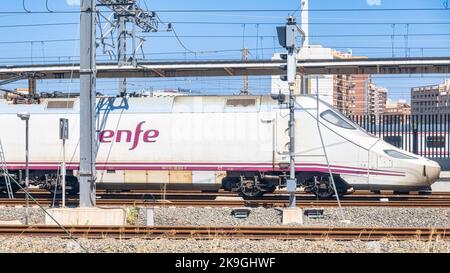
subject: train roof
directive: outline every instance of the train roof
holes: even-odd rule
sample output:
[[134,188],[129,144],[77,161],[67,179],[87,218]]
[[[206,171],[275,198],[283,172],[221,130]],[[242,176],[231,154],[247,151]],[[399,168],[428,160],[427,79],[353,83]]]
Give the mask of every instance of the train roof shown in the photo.
[[[274,100],[268,95],[180,95],[168,94],[143,97],[129,97],[125,98],[119,97],[97,97],[97,110],[101,112],[104,111],[121,111],[126,110],[127,113],[142,113],[193,112],[259,112],[270,111],[274,108],[278,108],[278,102]],[[21,103],[14,104],[13,102],[5,99],[0,99],[0,114],[15,114],[21,111],[27,111],[31,113],[78,113],[79,109],[79,98],[41,98],[38,103],[29,104]]]

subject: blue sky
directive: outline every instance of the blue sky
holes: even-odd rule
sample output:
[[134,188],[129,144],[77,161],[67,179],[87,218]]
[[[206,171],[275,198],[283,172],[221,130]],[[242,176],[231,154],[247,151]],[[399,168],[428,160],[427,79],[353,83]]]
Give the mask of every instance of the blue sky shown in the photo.
[[[344,1],[322,0],[310,0],[310,9],[370,9],[371,11],[330,12],[310,11],[310,44],[318,44],[344,51],[352,49],[353,55],[373,57],[403,57],[407,54],[411,56],[450,56],[450,10],[429,11],[372,11],[377,9],[406,8],[443,8],[445,0],[350,0]],[[142,33],[146,38],[144,46],[146,60],[229,59],[240,59],[242,47],[250,48],[250,59],[266,59],[271,57],[273,53],[281,50],[275,38],[275,27],[277,23],[283,24],[289,12],[206,12],[188,13],[166,12],[172,10],[220,9],[233,10],[239,9],[296,10],[299,6],[300,0],[284,0],[280,1],[258,0],[239,1],[235,0],[222,1],[140,0],[140,6],[156,11],[163,22],[174,22],[173,26],[185,46],[196,53],[187,52],[179,43],[170,32]],[[8,14],[1,11],[24,11],[22,0],[4,1],[0,11],[0,31],[3,38],[0,42],[0,65],[15,64],[62,62],[78,62],[79,46],[79,14],[46,13],[42,14]],[[167,80],[161,79],[142,79],[130,80],[129,91],[137,91],[147,89],[189,88],[209,93],[237,93],[242,87],[242,78],[180,78]],[[392,99],[408,99],[411,86],[439,83],[450,75],[390,75],[373,77],[377,84],[387,87]],[[65,81],[38,81],[38,89],[44,91],[77,91],[79,82],[73,79],[72,83]],[[255,93],[268,93],[270,88],[268,77],[252,77],[250,81],[250,90]],[[79,5],[68,5],[76,0],[48,0],[48,5],[51,10],[79,10]],[[117,80],[98,80],[98,91],[110,94],[117,94]],[[46,11],[46,0],[25,0],[25,9],[32,11]],[[18,27],[14,25],[51,23],[56,25],[48,26]],[[98,48],[98,60],[109,61],[108,57]],[[8,87],[26,86],[25,81],[7,86]],[[355,35],[380,35],[378,36],[353,36]],[[299,12],[294,12],[299,20]],[[216,52],[209,52],[215,50],[227,50]],[[161,30],[165,29],[165,25],[161,25]],[[201,22],[195,24],[185,22]]]

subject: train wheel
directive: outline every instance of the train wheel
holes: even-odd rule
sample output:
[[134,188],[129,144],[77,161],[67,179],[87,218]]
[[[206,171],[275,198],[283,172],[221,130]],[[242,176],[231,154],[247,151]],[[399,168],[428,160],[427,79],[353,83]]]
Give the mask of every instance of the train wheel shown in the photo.
[[242,197],[250,199],[259,197],[263,195],[263,192],[259,185],[259,181],[257,179],[253,180],[241,178],[241,185],[239,191],[239,192]]
[[[318,199],[327,199],[332,197],[335,195],[335,191],[333,186],[329,178],[329,176],[315,176],[314,179],[314,185],[309,191],[315,194]],[[336,184],[337,192],[339,196],[339,197],[343,197],[347,192],[347,187],[344,186],[341,180],[342,179],[338,177],[334,177],[335,182]]]
[[264,189],[264,193],[271,193],[276,192],[274,191],[278,188],[274,185],[271,186]]
[[[66,176],[66,194],[69,195],[77,195],[79,192],[79,184],[78,179],[74,176]],[[56,192],[57,195],[61,195],[62,193],[62,189],[61,185],[58,185]],[[55,188],[53,185],[51,188],[47,188],[48,191],[53,195],[55,195]]]
[[[14,194],[20,189],[15,183],[11,183],[11,185],[12,193]],[[6,185],[4,188],[0,188],[0,193],[3,194],[8,194],[6,187]]]
[[241,189],[240,194],[243,197],[247,199],[250,199],[260,197],[264,194],[263,193],[261,190],[247,190]]
[[314,194],[320,199],[325,199],[330,198],[334,195],[334,191],[332,187],[329,187],[325,189],[316,189],[316,191],[314,191]]
[[333,188],[330,182],[328,177],[324,176],[315,176],[314,179],[314,185],[312,188],[312,192],[315,194],[317,198],[322,199],[331,198],[334,194],[335,193]]
[[[6,182],[4,177],[0,177],[0,193],[5,194],[7,194],[7,191]],[[15,182],[11,181],[11,187],[13,194],[17,192],[20,188]]]
[[11,188],[14,194],[15,193],[21,188],[15,183],[15,182],[11,182]]
[[79,192],[79,184],[78,179],[74,176],[66,176],[66,190],[67,194],[72,195],[77,195]]

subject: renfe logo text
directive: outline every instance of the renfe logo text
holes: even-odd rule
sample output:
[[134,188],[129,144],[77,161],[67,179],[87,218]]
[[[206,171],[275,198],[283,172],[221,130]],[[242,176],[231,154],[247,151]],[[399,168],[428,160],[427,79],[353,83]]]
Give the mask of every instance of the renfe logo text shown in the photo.
[[159,131],[154,129],[147,130],[143,131],[142,126],[146,121],[141,121],[143,122],[138,123],[134,131],[128,130],[117,130],[117,132],[110,130],[105,130],[100,132],[99,137],[99,141],[102,143],[108,143],[115,142],[119,143],[124,141],[128,143],[132,142],[132,146],[128,150],[133,150],[139,145],[141,134],[142,132],[142,140],[146,143],[151,143],[156,142],[156,139],[159,135]]

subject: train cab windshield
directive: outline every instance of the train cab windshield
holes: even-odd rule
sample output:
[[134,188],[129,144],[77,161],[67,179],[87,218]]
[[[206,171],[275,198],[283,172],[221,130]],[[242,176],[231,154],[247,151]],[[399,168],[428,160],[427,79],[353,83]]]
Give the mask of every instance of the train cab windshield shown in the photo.
[[322,118],[330,123],[345,129],[356,129],[356,127],[354,126],[344,118],[335,112],[331,110],[327,110],[323,112],[320,115]]
[[[320,99],[319,98],[320,103],[330,108],[320,113],[320,117],[326,121],[334,125],[345,129],[358,131],[361,132],[367,136],[371,138],[375,138],[377,137],[369,133],[363,128],[356,124],[337,110],[332,108],[334,107],[333,106],[326,102]],[[318,98],[313,98],[316,99]]]
[[417,157],[411,156],[400,152],[395,150],[384,150],[385,153],[390,156],[394,158],[401,159],[418,159]]

